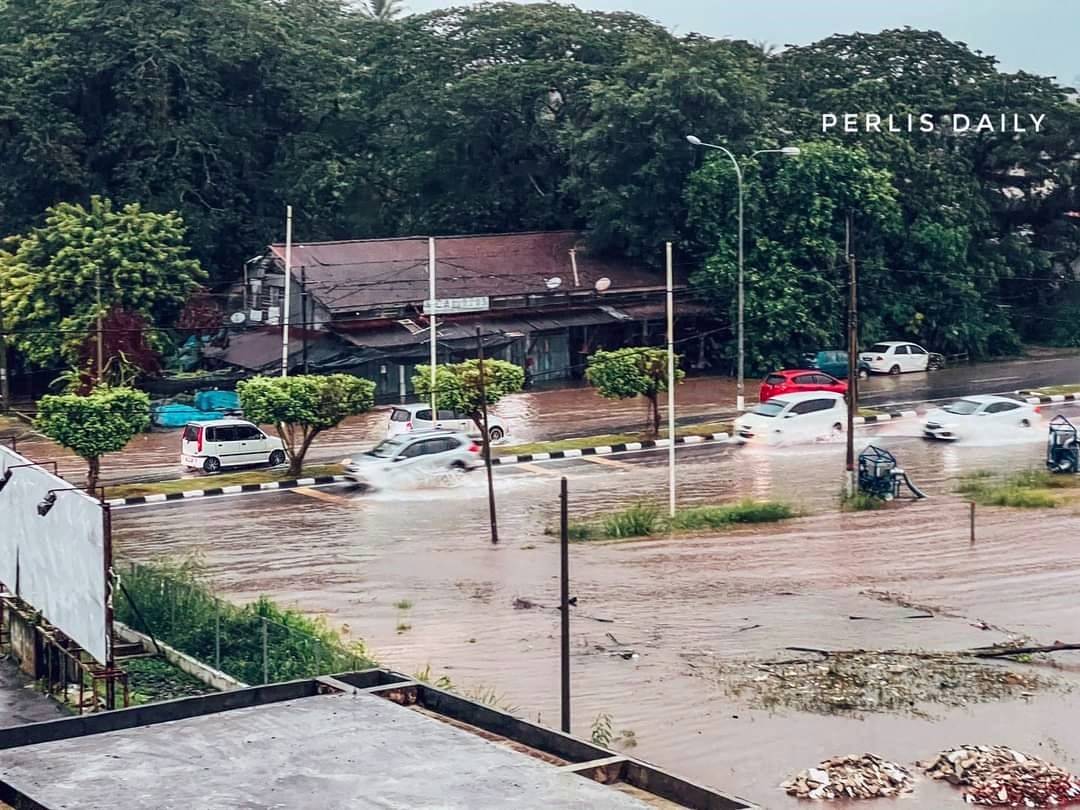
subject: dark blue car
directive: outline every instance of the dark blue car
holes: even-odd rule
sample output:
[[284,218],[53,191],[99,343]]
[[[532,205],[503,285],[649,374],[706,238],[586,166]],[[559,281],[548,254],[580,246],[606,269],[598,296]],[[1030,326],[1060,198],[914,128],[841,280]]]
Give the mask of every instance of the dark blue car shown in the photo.
[[[838,350],[825,350],[814,353],[807,353],[802,357],[806,368],[821,370],[830,375],[839,379],[846,379],[848,375],[848,356],[846,351]],[[870,374],[870,365],[865,361],[860,359],[857,366],[859,379],[867,379]]]

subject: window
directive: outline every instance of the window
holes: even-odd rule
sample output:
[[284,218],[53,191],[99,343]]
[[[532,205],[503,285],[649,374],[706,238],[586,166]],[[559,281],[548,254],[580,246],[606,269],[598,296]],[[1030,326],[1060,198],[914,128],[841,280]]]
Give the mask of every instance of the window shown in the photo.
[[816,399],[797,403],[791,410],[791,415],[802,415],[831,409],[834,405],[834,400],[828,399]]
[[926,350],[916,345],[913,344],[908,347],[911,355],[923,355],[927,354]]
[[198,441],[199,435],[200,427],[196,425],[186,425],[183,435],[183,440],[186,441],[193,442]]
[[432,413],[430,409],[426,409],[424,410],[418,410],[415,414],[414,419],[418,421],[432,421],[431,415]]
[[899,355],[909,355],[909,347],[905,345],[895,347],[894,354]]
[[401,456],[405,458],[413,458],[442,451],[441,445],[445,441],[442,439],[426,439],[412,444],[407,447],[401,452]]
[[765,380],[765,384],[774,386],[783,384],[785,382],[785,378],[781,375],[775,374],[769,374]]
[[836,379],[824,374],[814,375],[814,383],[818,385],[832,386],[838,383]]
[[818,375],[799,375],[794,378],[793,382],[798,385],[811,385],[816,383]]
[[210,441],[221,443],[226,442],[232,442],[237,440],[236,435],[236,427],[220,427],[212,428]]
[[1006,402],[1002,402],[1000,403],[994,403],[986,408],[986,412],[990,414],[1007,412],[1019,408],[1019,404]]
[[774,398],[760,404],[753,409],[752,413],[758,415],[769,417],[776,417],[790,402]]
[[390,420],[392,422],[406,422],[410,421],[410,415],[407,410],[399,408],[394,408],[391,413]]
[[979,402],[968,400],[960,400],[946,405],[943,409],[945,412],[956,415],[970,415],[976,412],[980,406]]
[[395,437],[396,438],[387,439],[381,442],[370,451],[368,451],[368,455],[380,458],[390,458],[395,456],[401,446],[405,443],[406,439]]
[[451,410],[438,410],[438,419],[441,421],[450,421],[458,418],[455,413]]
[[256,427],[245,425],[241,425],[234,428],[236,440],[243,441],[261,440],[264,436]]
[[873,353],[880,354],[888,354],[891,347],[887,344],[880,344],[880,343],[872,346],[869,351]]

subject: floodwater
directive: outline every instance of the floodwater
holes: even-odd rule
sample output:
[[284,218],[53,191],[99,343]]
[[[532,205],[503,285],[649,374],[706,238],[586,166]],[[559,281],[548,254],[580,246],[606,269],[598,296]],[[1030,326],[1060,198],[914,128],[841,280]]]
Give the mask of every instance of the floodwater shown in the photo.
[[[1080,518],[1072,507],[1032,512],[979,508],[975,545],[969,543],[968,504],[951,494],[958,476],[974,469],[1013,471],[1042,463],[1042,426],[1015,442],[947,445],[916,439],[917,424],[900,421],[859,435],[891,449],[930,500],[895,504],[883,511],[842,514],[833,509],[841,484],[844,444],[775,448],[692,447],[678,452],[679,502],[714,502],[743,496],[783,498],[815,515],[784,524],[705,537],[572,545],[571,593],[579,599],[572,621],[573,732],[587,737],[598,713],[611,714],[615,732],[631,731],[637,744],[630,753],[770,808],[796,806],[778,787],[788,775],[832,755],[870,751],[907,764],[962,743],[1006,744],[1080,771],[1080,692],[1060,691],[956,708],[928,707],[935,720],[900,714],[845,716],[753,709],[715,682],[701,660],[788,657],[787,646],[955,650],[996,643],[1021,634],[1041,643],[1077,640]],[[465,689],[491,688],[522,715],[557,727],[559,700],[558,544],[543,531],[558,519],[558,476],[567,475],[574,518],[648,498],[663,498],[667,473],[664,452],[597,462],[561,462],[501,473],[496,481],[501,543],[490,545],[483,473],[454,489],[413,487],[364,495],[341,489],[333,501],[290,492],[114,512],[117,557],[142,561],[198,554],[224,593],[241,600],[263,593],[327,618],[365,640],[381,663],[409,674],[428,668]],[[941,808],[961,801],[954,788],[922,780],[905,808]],[[905,621],[909,611],[862,592],[887,591],[938,609],[933,619]],[[1064,653],[1038,671],[1072,684],[1080,677],[1080,655]],[[518,597],[536,603],[532,609],[515,609]],[[401,599],[414,605],[404,612],[394,606]]]

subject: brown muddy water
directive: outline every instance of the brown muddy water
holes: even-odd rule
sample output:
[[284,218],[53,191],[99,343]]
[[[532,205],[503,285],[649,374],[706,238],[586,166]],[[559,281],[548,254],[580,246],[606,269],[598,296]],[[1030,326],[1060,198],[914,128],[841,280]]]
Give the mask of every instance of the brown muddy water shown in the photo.
[[[833,512],[843,457],[842,444],[769,449],[698,447],[679,454],[682,502],[721,501],[744,495],[785,498],[813,515],[783,524],[711,536],[572,546],[571,593],[579,598],[572,625],[573,732],[587,737],[598,713],[610,714],[615,733],[632,731],[635,755],[770,808],[795,805],[778,787],[787,776],[833,755],[870,751],[906,765],[962,743],[1006,744],[1080,771],[1080,690],[1080,655],[1067,653],[1025,669],[1062,682],[1063,687],[992,702],[925,706],[929,717],[901,712],[826,714],[754,707],[727,688],[701,660],[742,661],[792,656],[786,647],[960,650],[1023,635],[1042,643],[1080,640],[1079,517],[1071,507],[1030,512],[979,508],[976,545],[968,544],[968,505],[950,493],[959,474],[971,469],[1020,469],[1041,463],[1041,438],[974,447],[931,445],[903,435],[911,430],[897,423],[875,433],[932,498],[876,512],[840,514]],[[502,543],[490,546],[482,476],[456,489],[407,488],[360,496],[340,489],[333,501],[289,493],[115,511],[115,546],[119,557],[142,561],[198,554],[223,592],[240,600],[262,592],[343,625],[366,641],[383,664],[411,674],[429,667],[465,689],[491,688],[525,716],[556,726],[558,709],[558,546],[543,530],[557,519],[558,475],[569,477],[572,514],[582,515],[664,494],[666,472],[661,452],[625,465],[562,463],[503,473],[497,480]],[[957,790],[923,778],[904,808],[962,806]],[[911,608],[877,598],[882,591],[937,609],[933,619],[910,620]],[[517,598],[537,603],[532,609],[515,609]]]

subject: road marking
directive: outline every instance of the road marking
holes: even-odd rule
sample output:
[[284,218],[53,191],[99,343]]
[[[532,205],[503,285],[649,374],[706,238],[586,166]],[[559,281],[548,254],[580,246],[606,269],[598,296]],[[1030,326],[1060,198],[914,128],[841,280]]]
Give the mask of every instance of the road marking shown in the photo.
[[515,469],[523,469],[532,472],[543,473],[541,474],[557,476],[562,474],[560,470],[548,468],[527,462],[520,462],[515,465]]
[[290,491],[323,501],[334,503],[347,503],[348,499],[336,494],[313,489],[306,487],[297,487],[290,490],[282,490],[285,491]]
[[592,456],[583,456],[582,460],[592,463],[616,467],[627,468],[633,467],[634,465],[624,462],[604,457]]
[[977,379],[970,381],[973,384],[980,383],[1017,380],[1022,378],[1019,376],[1010,376],[1006,377],[988,378],[981,379]]

